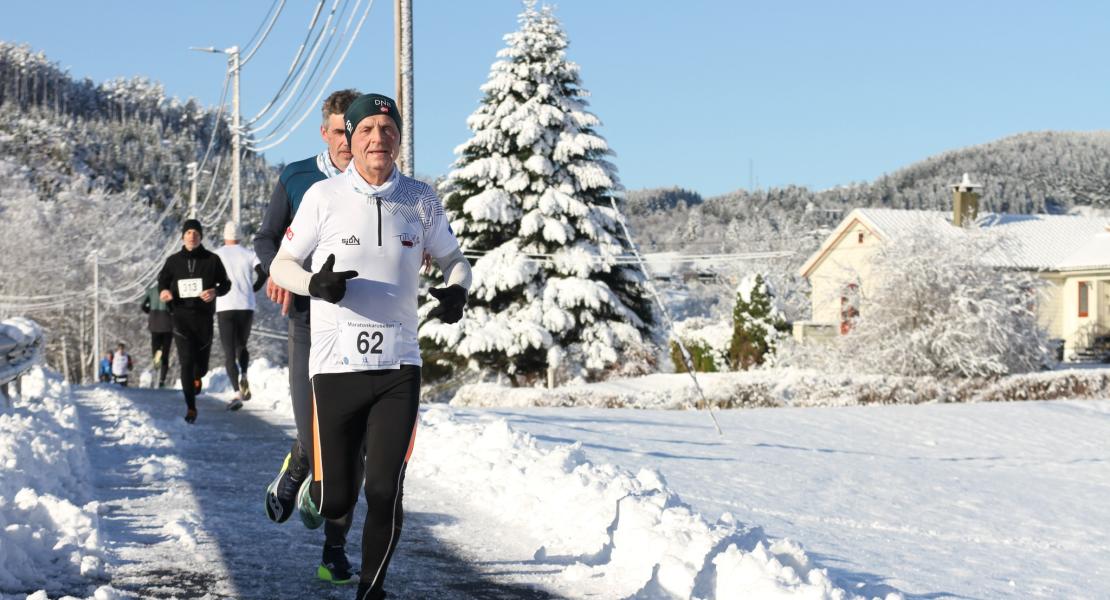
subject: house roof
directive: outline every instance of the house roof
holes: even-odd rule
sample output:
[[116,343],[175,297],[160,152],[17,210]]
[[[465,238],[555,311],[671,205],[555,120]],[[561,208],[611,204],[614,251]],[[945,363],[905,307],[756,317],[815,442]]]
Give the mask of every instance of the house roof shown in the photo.
[[[983,257],[984,262],[994,266],[1042,271],[1064,271],[1110,267],[1110,219],[1075,215],[1023,215],[987,213],[975,220],[978,229],[997,236],[998,243],[990,254]],[[862,224],[882,239],[893,241],[925,230],[938,235],[955,237],[965,234],[967,230],[952,225],[950,212],[941,211],[905,210],[876,208],[854,209],[799,270],[806,277],[854,223]]]

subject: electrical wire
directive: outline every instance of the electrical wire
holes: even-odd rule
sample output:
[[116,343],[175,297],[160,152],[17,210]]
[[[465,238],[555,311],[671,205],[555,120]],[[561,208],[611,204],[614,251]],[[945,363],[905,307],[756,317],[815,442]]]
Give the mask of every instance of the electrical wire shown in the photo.
[[[270,126],[274,119],[281,115],[300,86],[305,76],[309,72],[303,67],[314,59],[324,38],[323,34],[327,31],[341,0],[335,0],[325,22],[316,37],[309,55],[300,69],[297,77],[282,103],[269,117],[266,121],[254,127],[248,127],[244,130],[250,134],[254,134]],[[333,28],[329,39],[334,36],[335,29]],[[342,0],[345,7],[347,0]]]
[[[265,33],[252,50],[250,50],[246,57],[240,61],[239,66],[241,68],[249,61],[266,40],[284,7],[285,0],[280,0],[280,4],[277,4],[279,0],[275,0],[275,5],[277,5],[277,9],[270,21]],[[250,46],[255,37],[257,37],[262,25],[260,25],[259,30],[256,30],[255,34],[252,38],[245,46]],[[272,5],[270,11],[274,10]]]
[[354,32],[337,64],[336,64],[328,78],[321,87],[320,91],[315,98],[309,108],[301,117],[281,138],[267,145],[259,147],[250,147],[256,152],[260,152],[274,147],[285,141],[315,109],[315,104],[318,103],[337,72],[344,62],[365,21],[373,4],[373,0],[370,0]]
[[305,39],[301,44],[289,68],[285,79],[272,99],[254,116],[247,120],[244,126],[248,126],[252,124],[262,117],[278,99],[284,91],[291,80],[295,77],[294,73],[298,70],[298,66],[301,57],[312,35],[315,25],[322,10],[326,0],[319,0],[309,24],[308,32],[306,34]]

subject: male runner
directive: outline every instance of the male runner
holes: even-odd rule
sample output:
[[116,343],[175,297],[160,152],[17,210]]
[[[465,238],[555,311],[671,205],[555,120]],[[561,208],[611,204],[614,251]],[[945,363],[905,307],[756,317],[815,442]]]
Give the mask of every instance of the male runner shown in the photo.
[[[305,525],[317,528],[323,518],[347,514],[357,503],[360,475],[364,475],[367,512],[362,544],[362,565],[357,600],[384,599],[384,578],[403,523],[402,492],[405,467],[413,446],[419,401],[421,357],[417,340],[417,297],[424,251],[431,255],[444,272],[447,287],[429,290],[440,302],[428,315],[453,324],[462,317],[472,272],[447,224],[442,204],[430,186],[400,174],[394,165],[400,142],[400,117],[393,100],[375,93],[356,98],[345,114],[345,129],[354,159],[344,174],[316,184],[308,190],[271,268],[271,275],[282,288],[312,297],[310,372],[313,390],[313,477],[302,484],[296,503]],[[315,275],[301,266],[308,257],[323,267]],[[364,473],[358,473],[360,454],[365,461]]]
[[183,225],[183,249],[168,257],[158,277],[161,300],[169,305],[173,317],[175,341],[181,367],[181,382],[187,406],[185,422],[194,424],[197,416],[195,399],[201,388],[201,379],[207,373],[213,335],[213,318],[216,298],[227,293],[231,286],[220,258],[202,246],[203,231],[200,222],[195,219],[187,219]]
[[225,356],[226,371],[236,395],[227,409],[236,410],[242,407],[242,401],[251,399],[247,373],[249,354],[247,347],[256,304],[254,294],[265,283],[267,278],[258,258],[252,250],[239,245],[239,227],[232,221],[227,221],[223,231],[224,245],[214,252],[219,256],[232,283],[230,292],[216,300],[216,310],[222,348]]

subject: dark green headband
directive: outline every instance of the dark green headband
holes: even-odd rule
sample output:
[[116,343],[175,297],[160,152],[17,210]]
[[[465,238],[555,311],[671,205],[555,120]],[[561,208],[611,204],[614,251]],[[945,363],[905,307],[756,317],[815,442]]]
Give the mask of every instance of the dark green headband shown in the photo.
[[347,109],[344,116],[345,122],[345,135],[349,145],[355,127],[365,118],[376,115],[383,114],[391,118],[397,126],[398,132],[402,130],[401,116],[394,100],[386,96],[378,94],[364,94],[355,99]]

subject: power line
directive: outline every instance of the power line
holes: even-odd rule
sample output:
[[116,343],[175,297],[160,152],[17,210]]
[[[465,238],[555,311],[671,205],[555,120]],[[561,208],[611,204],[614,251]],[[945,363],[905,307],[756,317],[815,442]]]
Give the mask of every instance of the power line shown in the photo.
[[337,72],[344,62],[365,21],[373,5],[373,0],[369,1],[352,36],[349,41],[342,55],[330,74],[328,78],[321,87],[321,89],[307,110],[296,123],[295,122],[282,137],[275,141],[267,145],[259,147],[248,146],[257,153],[274,147],[282,143],[286,139],[297,129],[307,116],[315,110],[315,105],[318,103]]
[[[277,9],[270,21],[265,33],[255,46],[240,63],[240,68],[246,64],[263,44],[272,30],[274,25],[284,6],[286,0],[280,0],[280,4],[277,4],[279,0],[275,0],[275,3],[271,7],[270,11],[273,11],[274,5],[277,5]],[[261,30],[262,24],[245,46],[250,46],[253,41]],[[264,19],[263,24],[266,23]]]

